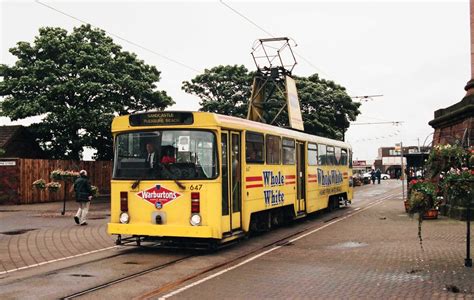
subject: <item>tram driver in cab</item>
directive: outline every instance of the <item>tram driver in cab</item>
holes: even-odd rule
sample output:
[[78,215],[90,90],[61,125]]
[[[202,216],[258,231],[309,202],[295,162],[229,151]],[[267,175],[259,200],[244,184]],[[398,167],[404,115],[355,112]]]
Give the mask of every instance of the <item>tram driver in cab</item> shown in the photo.
[[155,166],[156,168],[156,163],[157,157],[155,148],[153,144],[151,143],[147,143],[146,146],[146,152],[147,150],[145,161],[145,166],[148,168],[153,169]]

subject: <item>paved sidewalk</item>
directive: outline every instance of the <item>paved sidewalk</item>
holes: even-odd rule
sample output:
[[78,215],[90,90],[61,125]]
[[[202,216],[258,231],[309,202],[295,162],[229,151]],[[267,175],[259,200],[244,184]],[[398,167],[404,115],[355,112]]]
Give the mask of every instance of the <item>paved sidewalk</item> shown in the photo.
[[62,202],[24,205],[6,205],[0,206],[0,279],[8,275],[8,271],[62,258],[76,255],[90,251],[106,248],[114,245],[114,239],[106,233],[106,225],[110,217],[109,200],[92,201],[90,212],[88,216],[88,226],[77,226],[73,219],[78,207],[74,201],[67,202],[65,215],[61,216]]
[[420,247],[417,235],[417,220],[409,218],[405,212],[400,192],[399,196],[392,197],[366,210],[362,209],[352,216],[342,220],[255,260],[178,294],[172,298],[186,299],[339,299],[474,299],[474,268],[464,268],[466,224],[462,222],[441,217],[437,220],[426,220],[423,224],[423,251]]

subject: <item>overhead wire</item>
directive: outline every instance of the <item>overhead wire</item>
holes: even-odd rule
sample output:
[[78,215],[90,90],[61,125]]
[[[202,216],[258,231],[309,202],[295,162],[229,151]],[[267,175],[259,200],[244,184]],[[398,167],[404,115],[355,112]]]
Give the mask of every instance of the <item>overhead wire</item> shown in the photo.
[[378,136],[370,138],[364,138],[351,141],[349,141],[350,143],[365,142],[377,140],[382,140],[392,138],[397,136],[400,135],[400,130],[397,130],[387,135],[382,136]]
[[94,27],[102,30],[107,33],[107,34],[125,42],[137,47],[141,49],[156,55],[164,59],[174,63],[197,73],[200,73],[201,71],[195,68],[181,62],[177,60],[148,48],[130,40],[119,35],[104,29],[89,22],[83,20],[70,14],[56,8],[52,6],[42,2],[38,0],[35,0],[35,2],[45,7],[84,24],[88,24]]
[[[222,0],[219,0],[221,4],[225,6],[254,26],[269,36],[275,38],[276,36],[271,33],[242,13],[237,10]],[[304,61],[310,66],[314,68],[319,73],[324,75],[328,78],[331,78],[328,73],[317,67],[308,59],[303,56],[299,53],[293,50],[294,54],[296,55]]]
[[268,35],[274,38],[275,36],[266,30],[262,27],[257,24],[257,23],[253,21],[249,18],[244,15],[229,5],[222,0],[219,2],[240,16],[259,29],[264,32]]

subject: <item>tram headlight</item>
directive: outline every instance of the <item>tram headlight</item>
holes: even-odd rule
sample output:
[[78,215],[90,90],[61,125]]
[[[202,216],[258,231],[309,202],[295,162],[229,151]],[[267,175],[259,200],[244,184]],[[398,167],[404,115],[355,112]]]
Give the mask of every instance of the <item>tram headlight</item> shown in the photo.
[[122,212],[120,215],[120,223],[124,224],[128,224],[130,219],[129,214],[126,212]]
[[201,223],[201,216],[198,214],[193,214],[190,219],[190,221],[191,225],[196,226],[200,225]]

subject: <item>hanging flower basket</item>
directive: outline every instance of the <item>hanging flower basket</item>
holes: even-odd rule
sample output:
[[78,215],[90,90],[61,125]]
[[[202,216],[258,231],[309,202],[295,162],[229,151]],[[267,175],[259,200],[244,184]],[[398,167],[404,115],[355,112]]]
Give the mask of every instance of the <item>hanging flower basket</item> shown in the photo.
[[51,182],[46,184],[46,188],[51,192],[55,192],[59,191],[60,187],[61,189],[61,184],[57,182]]
[[80,176],[79,172],[71,171],[63,171],[61,175],[62,179],[62,180],[67,181],[72,181],[72,182],[76,180]]
[[409,201],[408,200],[404,200],[404,202],[405,212],[408,213],[409,211]]
[[34,187],[39,190],[44,190],[46,187],[46,183],[44,179],[39,179],[35,181],[34,180],[33,185]]
[[70,181],[74,181],[80,176],[79,172],[72,171],[59,169],[55,169],[57,170],[53,170],[50,175],[51,179],[55,180]]
[[438,217],[438,209],[432,209],[428,210],[423,216],[423,219],[437,219]]
[[57,170],[53,170],[50,174],[50,178],[54,180],[62,180],[62,173],[65,172],[61,169],[55,169]]
[[97,186],[92,185],[91,188],[92,194],[95,198],[97,196],[99,191]]

